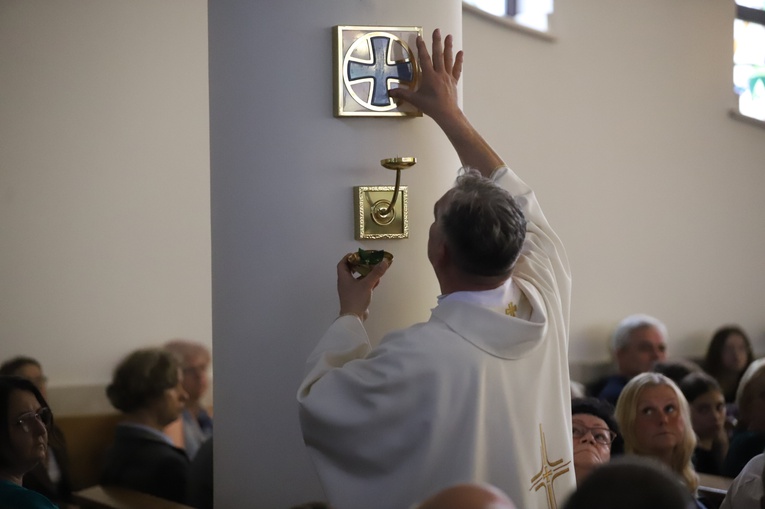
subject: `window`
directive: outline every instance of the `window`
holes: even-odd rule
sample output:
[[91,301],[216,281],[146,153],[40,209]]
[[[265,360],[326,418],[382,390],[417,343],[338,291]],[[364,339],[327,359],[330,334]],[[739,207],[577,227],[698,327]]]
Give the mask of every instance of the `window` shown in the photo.
[[553,12],[553,0],[464,0],[464,3],[478,8],[494,16],[511,18],[516,22],[527,27],[544,32],[548,31],[548,15]]
[[734,24],[734,53],[733,76],[734,90],[738,97],[738,112],[742,115],[765,122],[765,0],[736,0],[737,6],[737,12]]

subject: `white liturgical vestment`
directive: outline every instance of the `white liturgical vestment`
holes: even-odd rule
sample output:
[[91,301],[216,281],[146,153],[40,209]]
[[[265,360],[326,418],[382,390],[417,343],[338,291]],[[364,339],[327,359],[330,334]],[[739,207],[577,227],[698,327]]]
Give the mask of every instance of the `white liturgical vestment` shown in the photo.
[[360,319],[351,315],[337,318],[307,360],[307,374],[298,391],[303,437],[333,509],[406,509],[443,488],[462,482],[487,482],[505,491],[520,509],[560,508],[575,486],[572,452],[569,376],[567,359],[570,288],[570,274],[564,247],[549,226],[531,189],[510,170],[503,168],[494,173],[494,180],[514,195],[526,215],[527,229],[523,250],[506,285],[487,292],[461,292],[441,298],[428,321],[387,335],[373,348]]

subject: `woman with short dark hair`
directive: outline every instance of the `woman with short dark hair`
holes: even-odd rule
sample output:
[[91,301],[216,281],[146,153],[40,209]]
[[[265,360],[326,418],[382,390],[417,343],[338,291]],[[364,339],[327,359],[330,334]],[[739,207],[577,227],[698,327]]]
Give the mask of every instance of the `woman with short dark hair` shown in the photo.
[[124,413],[124,420],[117,425],[114,444],[108,452],[101,479],[101,484],[121,486],[185,504],[190,462],[184,451],[174,446],[162,429],[179,417],[186,399],[186,394],[182,386],[182,373],[178,362],[173,355],[163,349],[151,348],[136,351],[125,358],[115,369],[112,382],[106,389],[107,396],[114,407]]
[[16,509],[56,509],[55,505],[46,497],[22,486],[24,475],[45,459],[48,445],[48,429],[53,420],[52,415],[42,394],[29,380],[14,376],[0,376],[0,506]]
[[610,461],[612,453],[612,445],[618,434],[618,426],[613,413],[613,408],[610,403],[593,398],[574,398],[571,403],[572,407],[572,425],[574,470],[578,486],[596,467]]

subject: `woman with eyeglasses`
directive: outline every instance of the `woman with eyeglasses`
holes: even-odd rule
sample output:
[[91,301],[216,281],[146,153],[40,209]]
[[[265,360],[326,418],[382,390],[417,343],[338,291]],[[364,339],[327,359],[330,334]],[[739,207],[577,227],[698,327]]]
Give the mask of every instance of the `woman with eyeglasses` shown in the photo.
[[[616,411],[616,418],[622,433],[626,453],[655,458],[675,473],[695,498],[699,480],[691,461],[696,444],[696,440],[691,421],[689,405],[677,385],[669,378],[658,373],[647,372],[632,378],[625,387],[617,402]],[[697,500],[698,507],[705,507]]]
[[22,483],[24,475],[45,459],[48,446],[48,429],[52,424],[52,415],[43,396],[31,381],[15,376],[0,376],[0,507],[18,509],[56,509],[55,505],[43,495],[23,487]]
[[613,415],[613,409],[609,403],[593,398],[573,398],[572,403],[572,419],[573,453],[575,476],[578,485],[597,467],[610,461],[612,444],[618,435],[618,426]]
[[[24,476],[23,486],[38,492],[60,507],[66,507],[73,502],[69,458],[65,437],[62,430],[57,425],[48,426],[48,449],[45,460],[41,462]],[[17,376],[30,380],[37,388],[43,397],[47,401],[47,380],[40,362],[33,358],[25,356],[18,356],[3,362],[0,366],[0,375],[8,375]]]

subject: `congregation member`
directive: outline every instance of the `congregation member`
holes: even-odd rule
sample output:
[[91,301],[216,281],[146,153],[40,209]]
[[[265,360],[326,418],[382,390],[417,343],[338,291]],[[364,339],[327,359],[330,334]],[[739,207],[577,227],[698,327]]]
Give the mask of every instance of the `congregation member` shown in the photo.
[[715,332],[709,344],[704,361],[704,370],[718,381],[725,397],[726,402],[731,403],[735,402],[738,386],[741,378],[747,368],[754,359],[752,348],[748,336],[739,326],[725,326]]
[[693,457],[694,466],[697,472],[714,475],[721,475],[723,462],[728,450],[728,434],[725,427],[726,419],[726,409],[724,396],[717,381],[709,375],[703,372],[696,372],[688,375],[680,381],[679,386],[689,405],[690,409],[692,426],[697,438],[697,443]]
[[[40,493],[57,505],[64,507],[72,502],[69,456],[63,431],[53,423],[48,429],[48,445],[45,458],[23,477],[23,486]],[[4,362],[0,367],[0,375],[12,375],[24,378],[33,383],[45,400],[47,400],[47,380],[40,362],[33,358],[24,356],[18,356]]]
[[189,458],[193,460],[202,444],[213,435],[213,422],[212,418],[203,405],[202,400],[209,387],[209,372],[211,360],[211,354],[207,347],[199,343],[181,339],[176,339],[165,344],[164,348],[174,354],[180,363],[183,373],[183,387],[187,395],[185,406],[181,417],[183,440],[183,446]]
[[748,461],[756,455],[762,453],[765,448],[765,397],[765,359],[758,359],[751,363],[742,377],[737,391],[736,402],[739,415],[738,422],[730,441],[728,452],[723,465],[723,475],[729,477],[736,477]]
[[100,484],[120,486],[184,504],[186,499],[190,462],[184,451],[174,446],[169,437],[161,431],[180,416],[186,397],[182,384],[182,372],[176,358],[166,350],[155,348],[136,350],[122,360],[115,369],[111,383],[107,386],[106,393],[109,400],[114,407],[123,413],[123,420],[116,426],[114,442],[107,453]]
[[563,509],[695,509],[699,507],[686,488],[667,466],[651,458],[632,456],[622,456],[599,468],[584,480],[566,503]]
[[597,397],[606,401],[615,406],[621,392],[629,380],[639,374],[652,371],[656,363],[666,360],[668,335],[666,326],[660,321],[654,317],[642,314],[635,314],[627,317],[620,322],[613,334],[611,347],[617,369],[617,373],[607,378],[597,393]]
[[728,488],[726,495],[719,509],[765,509],[765,454],[760,453],[751,459],[744,467]]
[[38,388],[27,379],[15,376],[0,376],[0,507],[4,509],[57,509],[56,505],[43,495],[33,490],[23,487],[23,478],[37,465],[45,460],[48,443],[48,430],[53,421],[53,416]]
[[691,373],[704,372],[700,365],[690,360],[682,358],[677,358],[675,359],[669,359],[662,361],[656,362],[652,371],[658,373],[662,374],[670,379],[677,384]]
[[664,464],[682,480],[691,494],[695,495],[698,484],[698,477],[691,462],[696,443],[695,435],[693,431],[688,404],[678,386],[664,375],[650,372],[641,374],[631,379],[624,388],[616,406],[616,418],[624,440],[625,453],[655,458]]
[[573,457],[577,486],[595,469],[610,461],[612,444],[618,435],[618,427],[613,412],[613,408],[609,403],[593,398],[577,398],[572,400],[571,410],[572,414]]
[[473,483],[465,483],[445,488],[412,509],[516,509],[516,507],[506,494],[492,485]]
[[[306,375],[298,391],[303,437],[331,505],[336,509],[376,509],[405,508],[435,492],[458,483],[489,483],[504,491],[520,508],[533,509],[561,503],[575,486],[572,458],[569,376],[567,359],[570,276],[565,250],[545,218],[532,190],[513,173],[468,121],[457,102],[457,85],[462,69],[462,51],[454,54],[451,35],[444,39],[437,29],[433,34],[432,59],[421,36],[416,40],[422,73],[419,90],[391,89],[391,97],[409,102],[435,121],[455,148],[464,168],[455,186],[436,202],[426,250],[442,292],[429,320],[371,342],[363,325],[373,293],[390,264],[384,260],[363,278],[356,279],[345,255],[337,265],[340,313],[308,358]],[[556,470],[546,476],[551,461]]]
[[187,504],[196,509],[213,509],[214,500],[213,447],[213,437],[211,437],[201,445],[191,463],[188,482],[188,487]]

